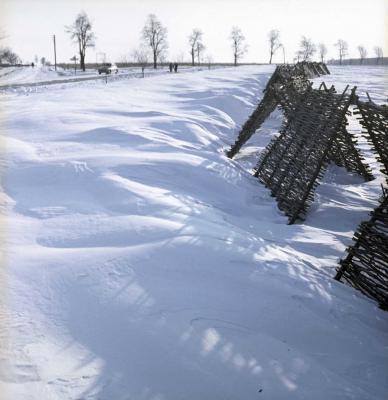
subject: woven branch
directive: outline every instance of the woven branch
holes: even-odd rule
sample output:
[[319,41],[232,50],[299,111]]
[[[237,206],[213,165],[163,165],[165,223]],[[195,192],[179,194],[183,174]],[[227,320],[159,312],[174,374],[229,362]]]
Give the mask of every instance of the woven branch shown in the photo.
[[[304,93],[302,102],[289,108],[292,112],[290,116],[283,124],[278,137],[273,139],[261,155],[254,174],[270,189],[273,196],[277,199],[279,208],[289,217],[289,223],[293,223],[297,219],[303,219],[309,206],[314,198],[314,192],[320,181],[333,153],[333,148],[342,145],[337,132],[343,132],[346,126],[345,116],[355,91],[355,87],[350,95],[344,93],[340,95],[331,90],[322,90],[310,89]],[[290,107],[283,104],[282,107]]]
[[388,105],[378,105],[371,101],[367,102],[363,102],[357,99],[355,104],[358,110],[354,113],[361,116],[360,121],[361,124],[365,130],[364,134],[368,141],[371,145],[377,155],[378,161],[382,163],[383,167],[382,172],[388,176]]
[[372,211],[370,220],[366,222],[361,223],[353,238],[355,243],[346,250],[348,254],[346,258],[340,261],[340,266],[337,271],[336,280],[344,280],[357,289],[369,297],[374,299],[379,303],[381,308],[388,310],[388,191],[385,189],[379,206]]
[[280,93],[284,93],[288,89],[282,90],[285,86],[286,88],[295,87],[294,93],[303,93],[310,85],[308,78],[316,77],[328,73],[327,66],[321,63],[302,62],[294,65],[283,65],[277,66],[273,74],[267,84],[264,90],[264,95],[257,107],[240,130],[238,137],[235,142],[227,153],[228,158],[233,158],[239,152],[241,148],[261,126],[269,116],[276,108],[279,103]]

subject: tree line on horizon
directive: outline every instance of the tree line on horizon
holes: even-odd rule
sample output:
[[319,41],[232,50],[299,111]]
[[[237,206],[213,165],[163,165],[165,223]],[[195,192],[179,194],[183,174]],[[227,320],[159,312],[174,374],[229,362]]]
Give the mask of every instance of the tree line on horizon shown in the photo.
[[[130,54],[137,65],[144,67],[151,63],[156,70],[158,64],[166,62],[166,56],[168,47],[167,34],[167,29],[160,21],[155,14],[149,14],[141,33],[141,45]],[[93,31],[91,22],[86,12],[82,11],[77,16],[73,24],[65,26],[65,32],[69,34],[72,41],[78,48],[80,68],[85,71],[86,50],[95,46],[96,37]],[[188,44],[192,67],[205,62],[210,65],[214,60],[210,54],[204,55],[206,47],[203,41],[203,33],[199,28],[194,28],[188,37]],[[321,62],[325,62],[328,51],[327,46],[323,43],[316,44],[308,37],[302,36],[299,44],[299,48],[293,59],[294,62],[305,61],[311,61],[316,54]],[[248,50],[245,37],[239,27],[233,26],[229,36],[233,57],[233,63],[236,67]],[[285,48],[281,41],[280,30],[272,29],[267,36],[269,51],[269,64],[272,64],[273,57],[280,49],[283,53],[283,63],[286,63]],[[5,61],[11,64],[20,63],[20,58],[8,48],[0,47],[0,64]],[[340,66],[348,53],[349,47],[347,42],[341,38],[333,45],[337,48]],[[365,46],[359,44],[358,48],[360,65],[367,58],[368,52]],[[383,58],[383,48],[376,45],[373,50],[378,65]],[[41,60],[42,65],[48,63],[43,56]],[[5,37],[0,32],[0,40]],[[75,55],[73,59],[75,63],[77,59]],[[38,61],[37,55],[34,62]]]

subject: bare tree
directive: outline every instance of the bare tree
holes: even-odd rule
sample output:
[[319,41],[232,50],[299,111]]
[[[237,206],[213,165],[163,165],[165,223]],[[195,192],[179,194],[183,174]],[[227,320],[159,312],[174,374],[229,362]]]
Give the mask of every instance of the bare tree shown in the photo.
[[8,54],[8,57],[7,58],[9,63],[14,65],[15,64],[19,63],[20,61],[20,59],[18,55],[12,51]]
[[7,56],[7,50],[9,49],[1,47],[0,50],[0,63],[1,65],[6,58]]
[[272,29],[268,34],[268,39],[270,47],[270,57],[269,64],[273,63],[272,62],[272,58],[273,56],[280,47],[282,46],[280,40],[280,33],[278,30]]
[[347,55],[348,49],[348,43],[345,41],[341,39],[339,39],[335,44],[335,45],[338,49],[339,56],[340,60],[340,65],[342,65],[342,61],[345,56]]
[[78,14],[74,23],[70,26],[66,26],[66,32],[70,34],[71,39],[78,45],[78,49],[80,58],[80,68],[85,72],[85,63],[86,49],[95,46],[95,36],[92,30],[92,25],[86,13],[83,11]]
[[200,42],[197,42],[196,50],[197,58],[197,65],[200,65],[201,61],[201,56],[202,52],[206,49],[206,46],[202,45],[204,44]]
[[308,38],[304,36],[303,35],[301,39],[299,53],[302,60],[303,61],[310,61],[312,57],[315,53],[316,51],[316,47],[310,38]]
[[327,54],[327,50],[328,52],[326,45],[324,43],[320,43],[318,46],[319,51],[319,55],[322,63],[324,63],[325,58]]
[[198,42],[202,44],[202,40],[203,32],[198,29],[193,29],[193,30],[189,37],[190,52],[192,61],[192,66],[196,65],[195,64],[195,54],[198,46]]
[[377,46],[375,47],[374,48],[374,52],[376,56],[377,65],[379,62],[379,60],[383,58],[383,49],[381,47]]
[[236,26],[235,25],[232,29],[231,33],[230,38],[232,42],[232,47],[234,59],[234,64],[236,67],[239,60],[240,60],[247,51],[247,45],[243,42],[245,42],[245,36],[242,34],[241,29]]
[[141,47],[132,51],[132,56],[135,62],[139,64],[141,68],[143,79],[144,77],[144,71],[148,64],[149,58],[149,54],[147,50],[145,48]]
[[364,59],[367,57],[367,52],[366,48],[362,45],[359,45],[357,48],[359,52],[360,56],[360,64],[363,64]]
[[145,43],[151,48],[153,57],[153,66],[156,70],[158,60],[160,61],[164,58],[164,54],[168,47],[167,40],[167,30],[161,23],[154,14],[149,14],[142,32],[142,36]]
[[0,64],[4,62],[5,62],[12,65],[16,64],[20,62],[20,59],[17,54],[13,52],[10,48],[6,47],[4,48],[0,48]]
[[208,66],[208,69],[211,69],[211,65],[213,62],[213,58],[211,54],[207,54],[205,57],[205,60]]
[[45,66],[46,64],[46,58],[45,57],[41,57],[41,58],[40,62],[42,66]]

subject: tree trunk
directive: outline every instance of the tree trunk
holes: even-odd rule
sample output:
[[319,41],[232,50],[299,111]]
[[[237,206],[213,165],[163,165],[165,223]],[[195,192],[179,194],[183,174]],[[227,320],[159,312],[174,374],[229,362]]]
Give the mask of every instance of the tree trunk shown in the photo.
[[81,51],[80,54],[80,69],[85,72],[85,56]]
[[273,63],[272,62],[272,55],[273,55],[271,51],[270,56],[269,64]]
[[237,66],[237,56],[235,53],[234,58],[234,66]]
[[153,53],[153,68],[156,69],[157,69],[157,56],[155,50]]
[[195,63],[194,48],[192,48],[191,52],[192,62],[192,66],[196,65],[195,64]]

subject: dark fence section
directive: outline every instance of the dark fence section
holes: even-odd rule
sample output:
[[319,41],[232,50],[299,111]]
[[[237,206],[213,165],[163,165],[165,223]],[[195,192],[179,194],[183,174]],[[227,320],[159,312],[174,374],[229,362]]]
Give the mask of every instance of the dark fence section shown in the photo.
[[369,221],[361,223],[353,238],[355,244],[347,249],[348,254],[346,258],[340,261],[340,267],[335,278],[337,281],[343,279],[351,285],[366,295],[376,300],[383,309],[388,310],[388,191],[385,189],[379,206],[371,213],[371,217]]
[[[321,63],[309,62],[302,62],[294,65],[281,65],[277,66],[273,74],[267,84],[264,90],[264,96],[254,111],[243,126],[235,142],[227,153],[228,157],[232,158],[239,152],[241,148],[250,138],[276,108],[279,104],[280,99],[284,93],[284,86],[293,87],[297,89],[293,94],[298,94],[310,85],[308,78],[317,77],[328,73],[327,66]],[[290,105],[293,101],[290,97],[288,102]]]
[[[361,223],[353,238],[354,244],[347,249],[348,256],[340,262],[340,266],[335,277],[336,280],[344,280],[371,298],[375,299],[383,309],[388,310],[388,190],[383,188],[383,194],[379,206],[372,211],[370,220]],[[360,123],[365,128],[364,134],[371,145],[383,167],[382,172],[388,176],[388,107],[384,105],[377,105],[371,101],[362,103],[357,97],[355,103],[358,110],[354,113],[359,115]]]
[[357,111],[354,113],[359,115],[361,124],[365,130],[363,133],[377,154],[377,159],[382,163],[383,167],[382,172],[388,176],[388,106],[384,105],[378,105],[371,101],[367,102],[363,102],[357,99],[356,102]]
[[272,140],[263,152],[257,165],[255,174],[271,191],[272,195],[276,198],[279,207],[289,218],[289,224],[294,223],[298,218],[303,219],[308,207],[313,200],[315,190],[330,160],[330,156],[341,143],[337,138],[339,132],[346,131],[346,114],[355,91],[355,87],[349,95],[346,90],[342,95],[336,94],[334,90],[314,89],[309,88],[303,95],[303,101],[300,101],[295,110],[285,122],[280,131],[280,135]]

